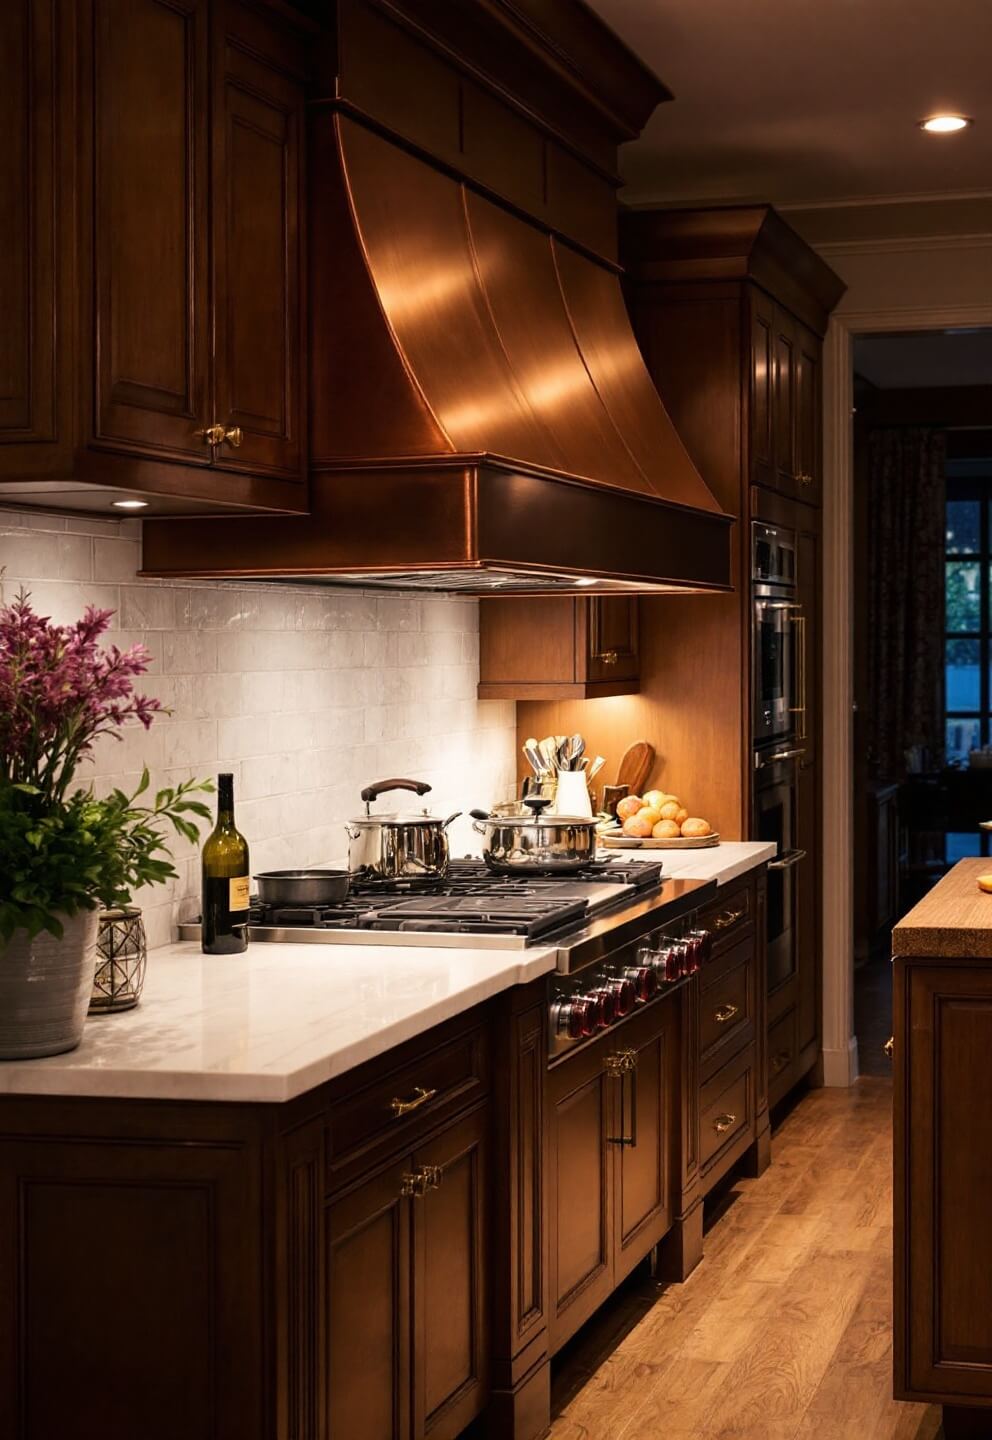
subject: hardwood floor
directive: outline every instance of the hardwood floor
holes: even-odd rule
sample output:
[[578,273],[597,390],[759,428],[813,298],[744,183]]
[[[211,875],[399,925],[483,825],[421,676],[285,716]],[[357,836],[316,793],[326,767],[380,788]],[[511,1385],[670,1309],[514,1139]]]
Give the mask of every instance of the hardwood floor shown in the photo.
[[552,1440],[849,1440],[934,1440],[941,1434],[939,1409],[894,1402],[891,1395],[891,1083],[873,1076],[849,1090],[814,1090],[803,1097],[774,1133],[772,1167],[758,1180],[739,1179],[721,1198],[707,1232],[705,1260],[685,1284],[664,1287],[636,1276],[562,1354],[556,1366]]

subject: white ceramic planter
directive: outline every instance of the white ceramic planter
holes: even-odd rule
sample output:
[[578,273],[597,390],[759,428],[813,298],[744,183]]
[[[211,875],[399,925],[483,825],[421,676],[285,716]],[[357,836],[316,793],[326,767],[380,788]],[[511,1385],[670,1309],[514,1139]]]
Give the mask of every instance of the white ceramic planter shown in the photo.
[[81,1039],[94,980],[99,910],[78,911],[73,917],[60,917],[65,931],[60,940],[45,931],[30,939],[26,930],[17,930],[9,942],[0,942],[0,1059],[25,1059],[60,1053],[76,1048]]

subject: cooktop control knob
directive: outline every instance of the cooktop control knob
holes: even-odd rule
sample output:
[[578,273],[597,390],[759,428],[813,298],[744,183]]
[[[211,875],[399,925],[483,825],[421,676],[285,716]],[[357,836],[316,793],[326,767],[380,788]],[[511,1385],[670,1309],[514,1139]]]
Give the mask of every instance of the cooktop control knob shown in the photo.
[[657,992],[657,975],[653,966],[649,963],[641,963],[624,969],[624,977],[634,985],[637,1002],[644,1003],[651,1000]]
[[637,992],[633,981],[625,976],[617,976],[608,980],[607,985],[615,997],[617,1016],[624,1017],[632,1011],[637,1001]]
[[588,991],[589,998],[594,1003],[597,1023],[601,1028],[613,1024],[617,1018],[617,998],[607,984]]

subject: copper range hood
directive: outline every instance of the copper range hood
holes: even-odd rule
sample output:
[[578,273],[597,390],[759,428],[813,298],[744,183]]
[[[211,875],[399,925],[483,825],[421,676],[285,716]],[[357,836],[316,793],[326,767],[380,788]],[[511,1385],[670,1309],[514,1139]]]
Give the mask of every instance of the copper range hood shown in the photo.
[[723,514],[689,457],[650,380],[631,330],[616,273],[347,116],[328,113],[314,134],[311,164],[310,512],[309,516],[147,522],[144,574],[324,579],[327,583],[492,593],[715,591],[730,589],[730,518]]

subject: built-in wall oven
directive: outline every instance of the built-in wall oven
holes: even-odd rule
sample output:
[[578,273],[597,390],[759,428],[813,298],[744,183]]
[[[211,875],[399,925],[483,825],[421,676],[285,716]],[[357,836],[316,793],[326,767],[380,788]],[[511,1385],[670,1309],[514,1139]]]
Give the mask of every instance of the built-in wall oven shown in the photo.
[[798,776],[806,745],[806,619],[797,594],[797,545],[794,531],[755,520],[752,525],[752,733],[754,773],[752,838],[775,843],[777,852],[769,867],[767,905],[768,929],[767,974],[770,995],[797,972],[797,869],[807,856],[797,845]]
[[752,736],[754,746],[774,745],[793,737],[801,740],[805,736],[806,642],[806,619],[797,596],[796,541],[794,531],[755,521],[752,525]]

